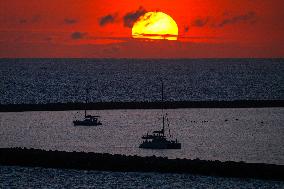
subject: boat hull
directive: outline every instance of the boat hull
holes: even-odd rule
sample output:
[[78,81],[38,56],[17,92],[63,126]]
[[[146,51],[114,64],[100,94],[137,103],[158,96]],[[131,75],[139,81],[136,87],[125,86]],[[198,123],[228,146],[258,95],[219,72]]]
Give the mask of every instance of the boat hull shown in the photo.
[[161,142],[145,142],[144,140],[144,142],[140,144],[139,148],[150,149],[181,149],[181,143],[171,142],[165,142],[167,143]]
[[99,126],[103,124],[99,122],[93,122],[79,121],[73,121],[74,126]]

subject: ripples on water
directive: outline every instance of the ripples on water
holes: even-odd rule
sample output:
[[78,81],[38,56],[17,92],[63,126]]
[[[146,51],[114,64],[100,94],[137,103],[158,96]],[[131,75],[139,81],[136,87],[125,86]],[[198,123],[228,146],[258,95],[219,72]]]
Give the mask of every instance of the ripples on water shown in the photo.
[[0,188],[156,188],[192,188],[199,189],[208,188],[212,189],[233,188],[267,188],[271,189],[284,187],[284,182],[276,181],[270,181],[251,179],[225,178],[219,177],[199,176],[187,174],[166,174],[156,173],[114,172],[84,171],[58,169],[30,168],[0,166]]
[[284,99],[284,81],[283,77],[284,73],[284,59],[206,59],[184,60],[142,60],[122,59],[118,60],[108,59],[0,59],[0,104],[13,103],[41,103],[64,102],[85,101],[85,89],[90,87],[90,101],[153,101],[160,100],[161,80],[165,82],[165,96],[167,100],[185,100],[189,101],[196,100],[200,101],[211,100],[265,100]]
[[[81,102],[85,100],[85,88],[90,88],[90,101],[153,101],[160,100],[161,80],[165,83],[165,100],[200,100],[284,100],[283,80],[284,68],[283,59],[234,59],[157,60],[67,59],[0,59],[0,104],[17,103],[30,103]],[[148,131],[158,129],[161,124],[161,112],[156,110],[136,110],[92,111],[102,116],[103,126],[95,128],[76,128],[72,126],[72,121],[77,112],[36,112],[14,113],[0,113],[0,147],[22,147],[74,151],[86,151],[114,153],[131,155],[135,154],[145,156],[151,155],[194,159],[197,158],[210,160],[259,162],[266,163],[284,164],[283,130],[284,114],[283,109],[267,108],[269,109],[190,109],[168,110],[171,122],[173,133],[182,143],[182,150],[144,150],[138,148],[141,135]],[[132,173],[81,171],[11,167],[0,166],[0,188],[116,188],[283,188],[283,182],[264,181],[249,179],[233,179],[217,177],[208,177],[178,174]]]
[[150,132],[161,128],[162,124],[161,115],[161,110],[112,110],[90,111],[91,114],[97,114],[102,116],[102,126],[94,127],[74,127],[72,123],[75,116],[83,116],[83,112],[76,113],[75,111],[49,112],[0,113],[1,124],[0,131],[0,147],[24,147],[42,149],[48,149],[68,151],[86,151],[102,153],[121,154],[147,156],[166,156],[170,158],[184,158],[193,159],[197,158],[206,160],[237,161],[284,164],[284,140],[283,136],[284,130],[284,108],[252,108],[248,109],[187,109],[167,110],[169,117],[172,134],[179,139],[182,144],[182,150],[150,150],[137,148],[141,142],[141,136],[148,131]]

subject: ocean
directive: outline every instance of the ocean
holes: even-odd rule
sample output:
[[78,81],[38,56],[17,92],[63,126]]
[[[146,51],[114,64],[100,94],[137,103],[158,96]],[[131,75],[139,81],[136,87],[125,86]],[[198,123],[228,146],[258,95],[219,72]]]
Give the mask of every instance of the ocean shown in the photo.
[[251,179],[225,178],[221,177],[202,176],[198,175],[182,174],[148,173],[124,172],[112,172],[90,171],[69,170],[61,169],[31,168],[12,166],[0,166],[0,188],[59,188],[77,188],[116,189],[123,189],[127,188],[140,189],[158,189],[162,188],[171,189],[186,189],[190,188],[199,189],[227,189],[234,188],[243,189],[247,188],[270,189],[281,189],[284,185],[284,181],[275,181]]
[[[127,59],[0,59],[0,104],[33,104],[67,102],[85,102],[87,88],[89,91],[88,102],[144,102],[161,100],[161,83],[164,83],[165,101],[222,101],[245,100],[284,100],[284,59],[199,59],[161,60],[147,59],[143,60]],[[72,121],[83,116],[83,111],[0,112],[0,148],[13,147],[21,147],[69,151],[77,151],[145,156],[162,156],[170,158],[180,158],[228,161],[242,161],[252,163],[267,163],[284,165],[284,108],[202,108],[171,109],[165,110],[169,118],[169,127],[172,135],[182,143],[182,150],[144,150],[138,148],[143,134],[160,129],[162,121],[162,111],[157,109],[141,110],[93,110],[88,112],[92,114],[100,115],[103,125],[99,127],[74,127]],[[284,188],[284,182],[256,180],[252,179],[240,179],[182,174],[136,173],[87,171],[0,166],[0,188],[67,188],[71,187],[98,188],[275,188]]]
[[142,141],[141,136],[145,134],[162,128],[162,110],[110,110],[88,111],[89,114],[101,116],[102,126],[92,127],[74,127],[72,121],[76,119],[82,119],[84,111],[60,111],[20,112],[0,113],[1,128],[0,129],[0,148],[15,147],[23,147],[50,150],[105,153],[147,156],[161,156],[171,158],[179,158],[228,161],[242,161],[252,163],[264,163],[284,165],[284,140],[283,136],[284,130],[284,108],[218,109],[212,108],[198,109],[170,109],[163,112],[168,114],[169,127],[167,123],[165,128],[167,136],[169,136],[168,128],[173,139],[178,139],[182,144],[181,150],[152,150],[139,148],[139,145]]
[[110,102],[157,101],[161,99],[161,83],[164,82],[165,100],[170,101],[208,101],[215,100],[219,101],[246,100],[284,100],[284,59],[177,59],[143,59],[139,60],[135,59],[0,59],[0,104],[25,104],[67,102],[81,102],[85,101],[87,88],[89,91],[89,102]]

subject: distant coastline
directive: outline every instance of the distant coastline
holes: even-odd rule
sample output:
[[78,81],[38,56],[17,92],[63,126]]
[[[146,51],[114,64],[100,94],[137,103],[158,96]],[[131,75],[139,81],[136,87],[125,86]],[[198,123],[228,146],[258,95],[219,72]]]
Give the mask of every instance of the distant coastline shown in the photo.
[[90,110],[100,110],[123,109],[161,109],[162,107],[166,109],[192,108],[263,108],[280,107],[284,107],[284,100],[240,100],[238,101],[168,101],[163,104],[160,102],[106,102],[88,103],[88,104],[72,102],[73,103],[59,103],[37,104],[0,104],[0,112],[12,112],[35,111],[56,111],[79,110],[87,109]]
[[251,178],[275,180],[284,180],[284,165],[279,165],[255,163],[235,162],[227,161],[229,162],[199,160],[199,159],[192,160],[186,159],[171,159],[153,156],[149,157],[119,155],[79,152],[49,151],[35,149],[17,148],[2,148],[0,151],[0,165],[16,166],[38,167],[55,168],[88,170],[111,171],[134,172],[156,172],[179,173],[184,173],[205,175],[212,176],[234,177],[245,178]]

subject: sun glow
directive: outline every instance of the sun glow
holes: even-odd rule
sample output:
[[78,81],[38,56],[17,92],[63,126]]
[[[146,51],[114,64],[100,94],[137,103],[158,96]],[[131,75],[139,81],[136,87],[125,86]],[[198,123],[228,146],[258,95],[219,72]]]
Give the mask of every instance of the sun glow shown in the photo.
[[135,38],[157,39],[175,40],[177,40],[178,34],[178,27],[175,21],[168,15],[162,12],[147,12],[138,19],[135,23],[132,29],[132,37]]

